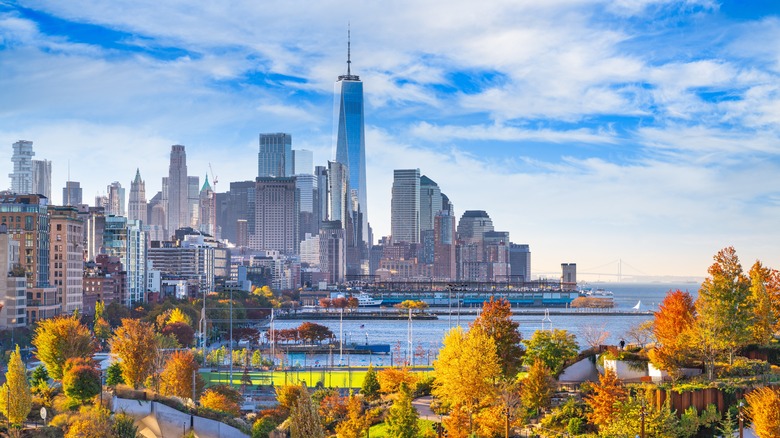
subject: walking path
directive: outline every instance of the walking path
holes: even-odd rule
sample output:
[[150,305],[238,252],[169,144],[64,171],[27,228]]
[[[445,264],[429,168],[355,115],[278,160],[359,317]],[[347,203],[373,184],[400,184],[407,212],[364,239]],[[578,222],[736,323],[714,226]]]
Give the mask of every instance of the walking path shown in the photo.
[[416,409],[418,413],[420,418],[436,422],[440,422],[440,417],[431,410],[430,405],[432,400],[432,396],[425,396],[413,400],[412,403]]

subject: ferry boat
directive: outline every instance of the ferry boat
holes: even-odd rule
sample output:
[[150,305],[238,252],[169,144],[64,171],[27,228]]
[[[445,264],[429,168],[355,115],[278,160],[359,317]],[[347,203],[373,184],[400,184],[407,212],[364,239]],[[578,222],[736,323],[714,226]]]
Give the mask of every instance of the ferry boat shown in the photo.
[[355,296],[358,300],[358,307],[377,307],[381,305],[383,301],[382,299],[376,299],[364,292],[361,292],[356,295],[352,294],[354,298]]

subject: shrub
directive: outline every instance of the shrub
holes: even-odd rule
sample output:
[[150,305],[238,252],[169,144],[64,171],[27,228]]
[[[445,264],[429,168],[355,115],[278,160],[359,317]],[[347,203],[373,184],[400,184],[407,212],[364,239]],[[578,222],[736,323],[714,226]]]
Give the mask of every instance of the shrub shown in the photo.
[[770,364],[766,361],[755,359],[749,359],[742,357],[738,357],[734,359],[732,364],[724,363],[720,363],[716,365],[716,373],[719,378],[728,377],[746,377],[766,374],[770,372]]

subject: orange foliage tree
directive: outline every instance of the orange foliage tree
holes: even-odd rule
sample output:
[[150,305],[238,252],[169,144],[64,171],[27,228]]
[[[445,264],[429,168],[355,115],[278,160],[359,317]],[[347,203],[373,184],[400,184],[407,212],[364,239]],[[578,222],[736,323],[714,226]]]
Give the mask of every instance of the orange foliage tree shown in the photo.
[[618,378],[614,371],[607,369],[604,374],[600,376],[599,383],[594,386],[594,392],[586,400],[592,411],[589,415],[590,422],[599,426],[604,426],[609,424],[618,410],[617,403],[626,400],[627,396],[626,390],[622,382]]
[[216,385],[206,390],[201,397],[200,402],[202,407],[216,411],[225,413],[235,417],[240,414],[240,402],[242,397],[238,391],[227,385]]
[[401,383],[405,383],[410,388],[415,388],[418,379],[416,375],[407,368],[388,368],[381,370],[376,374],[380,385],[380,392],[384,394],[393,394],[398,392]]
[[771,387],[762,387],[752,391],[745,396],[748,406],[747,413],[752,422],[753,431],[761,438],[777,437],[780,436],[780,390],[769,388]]
[[669,372],[674,376],[688,356],[688,348],[687,333],[695,323],[695,309],[692,296],[687,292],[677,290],[669,291],[660,305],[653,322],[653,331],[658,344],[651,353],[651,358],[654,364],[661,369]]
[[756,261],[749,272],[750,282],[750,293],[754,315],[754,322],[750,327],[752,335],[752,341],[758,344],[763,345],[767,344],[772,340],[779,321],[778,306],[777,298],[780,291],[778,288],[778,272],[763,266],[760,261]]
[[161,393],[164,395],[176,396],[182,398],[193,398],[193,379],[195,384],[194,396],[197,398],[198,393],[202,390],[203,384],[202,378],[198,372],[198,364],[193,353],[190,351],[186,350],[173,352],[169,357],[161,374]]
[[152,324],[133,319],[126,318],[122,320],[122,325],[116,329],[114,336],[110,341],[111,350],[120,360],[120,366],[125,383],[136,389],[153,372],[158,353],[158,342]]
[[91,357],[98,347],[90,330],[80,322],[76,316],[60,316],[55,318],[45,319],[38,322],[32,343],[36,348],[37,357],[43,362],[52,378],[56,380],[62,379],[64,365],[67,360],[72,358]]
[[518,329],[519,324],[511,319],[511,306],[508,300],[501,298],[496,301],[492,295],[489,301],[484,302],[482,311],[470,326],[481,328],[495,343],[502,378],[513,380],[517,375],[522,365],[523,346],[522,337]]

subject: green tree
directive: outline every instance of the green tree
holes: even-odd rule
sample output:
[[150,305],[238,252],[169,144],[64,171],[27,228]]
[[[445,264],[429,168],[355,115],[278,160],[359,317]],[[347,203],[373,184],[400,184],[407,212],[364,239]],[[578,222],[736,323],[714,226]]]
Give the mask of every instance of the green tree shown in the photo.
[[15,351],[12,352],[8,364],[8,369],[5,375],[6,383],[0,389],[0,410],[12,425],[22,425],[32,409],[32,394],[26,374],[26,369],[22,361],[19,346],[17,345]]
[[526,347],[526,351],[524,361],[524,366],[531,366],[537,359],[541,359],[552,372],[554,376],[558,376],[562,371],[565,363],[576,358],[579,350],[575,335],[561,329],[556,329],[552,330],[539,330],[535,331],[530,340],[522,340]]
[[270,433],[278,427],[278,423],[271,418],[267,417],[263,417],[258,419],[253,423],[251,431],[251,438],[269,438]]
[[511,319],[512,315],[510,302],[504,298],[496,300],[491,296],[489,301],[483,303],[482,311],[470,326],[479,328],[495,341],[499,364],[501,368],[501,375],[504,379],[513,380],[521,369],[523,350],[522,337],[518,329],[519,324]]
[[529,410],[538,414],[541,410],[550,406],[551,399],[555,388],[555,383],[551,371],[541,359],[537,358],[528,370],[528,375],[523,381],[521,395],[523,406]]
[[32,343],[36,348],[36,355],[46,367],[51,377],[56,380],[62,379],[63,373],[63,366],[68,359],[75,358],[91,357],[96,350],[96,345],[93,337],[88,328],[79,322],[78,318],[71,316],[60,316],[55,318],[45,319],[38,322]]
[[76,358],[67,360],[64,368],[65,372],[63,379],[63,389],[68,398],[77,404],[83,404],[100,393],[101,389],[100,375],[91,359]]
[[134,438],[138,437],[138,428],[135,424],[133,417],[121,412],[114,415],[112,427],[111,425],[112,438]]
[[390,408],[386,419],[387,431],[390,436],[398,438],[416,438],[420,432],[418,423],[419,415],[413,405],[410,390],[405,384],[401,384],[399,396]]
[[290,423],[290,430],[291,438],[325,438],[325,432],[322,426],[317,408],[312,400],[311,395],[307,389],[303,386],[303,391],[301,391],[294,407],[291,411],[289,419]]
[[48,383],[50,377],[44,365],[40,364],[32,372],[30,380],[30,384],[32,387],[36,387],[43,383]]
[[696,303],[697,317],[693,340],[693,345],[705,363],[709,379],[713,379],[715,359],[727,351],[729,360],[732,364],[735,351],[740,347],[749,343],[751,334],[750,328],[755,319],[750,296],[750,281],[745,274],[733,247],[728,247],[718,252],[714,257],[715,262],[708,269],[709,277],[702,283]]
[[153,327],[149,324],[139,320],[126,318],[122,320],[122,326],[117,328],[110,342],[112,353],[118,357],[124,381],[135,389],[139,387],[154,370],[154,366],[158,355],[158,342]]
[[631,397],[618,402],[614,406],[615,411],[612,421],[599,426],[599,436],[616,437],[632,437],[638,435],[641,428],[643,408],[645,413],[645,431],[647,437],[680,437],[687,436],[681,428],[677,417],[667,403],[658,410],[651,404],[636,397]]
[[121,367],[118,362],[115,362],[106,368],[106,386],[114,386],[124,383]]
[[370,365],[365,375],[362,387],[360,393],[368,400],[375,400],[379,395],[380,388],[380,384],[378,379],[377,374],[372,365]]

